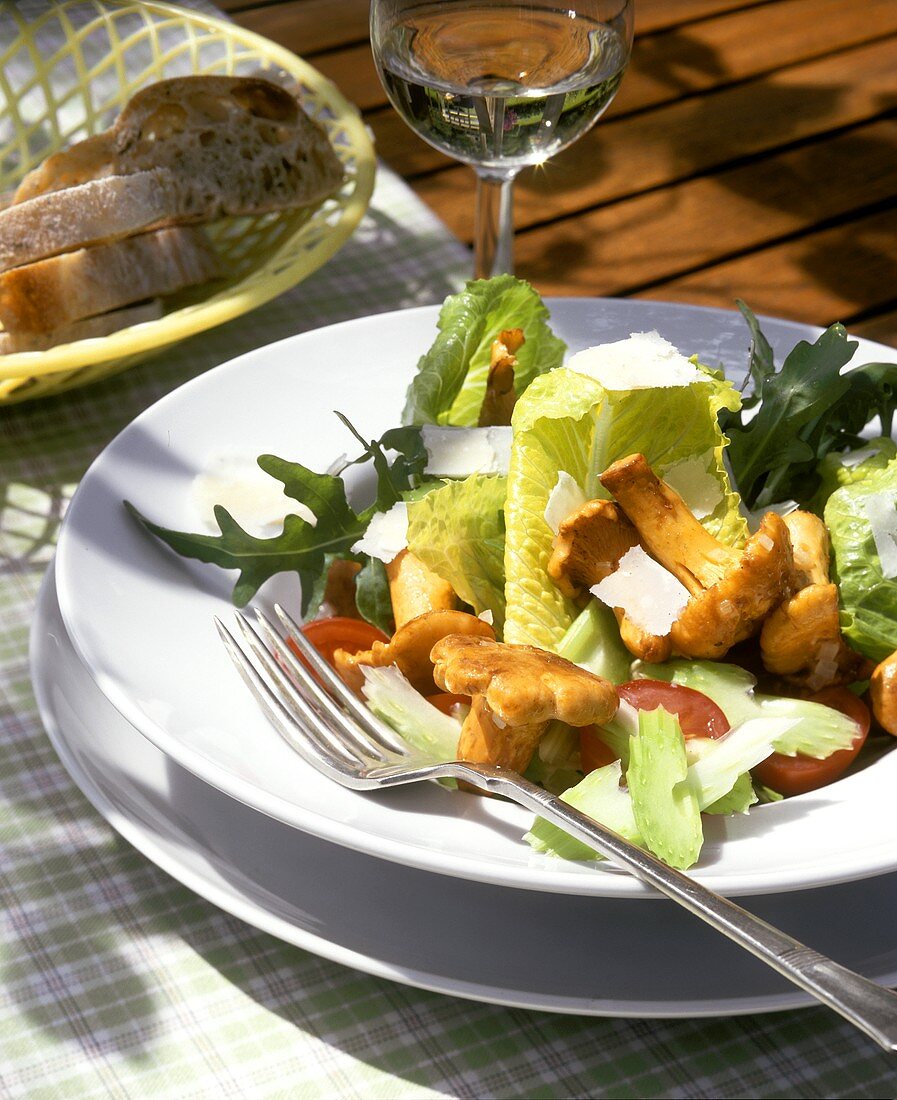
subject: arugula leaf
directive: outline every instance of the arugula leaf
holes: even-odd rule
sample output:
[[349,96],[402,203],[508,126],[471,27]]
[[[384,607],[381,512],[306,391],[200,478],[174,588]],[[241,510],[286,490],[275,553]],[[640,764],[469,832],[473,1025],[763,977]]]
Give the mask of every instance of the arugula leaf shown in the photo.
[[[728,455],[738,487],[748,507],[761,508],[788,498],[806,505],[818,490],[821,480],[817,467],[828,453],[863,446],[862,431],[876,415],[881,419],[883,434],[889,434],[897,404],[897,363],[870,363],[841,374],[857,347],[840,324],[833,325],[813,344],[800,340],[776,371],[771,349],[753,312],[741,301],[737,302],[753,336],[748,370],[754,391],[744,399],[742,412],[724,415],[723,426],[730,439]],[[743,411],[758,407],[754,419],[746,418]]]
[[329,567],[338,558],[356,561],[363,566],[356,579],[358,610],[365,619],[390,634],[393,624],[391,603],[383,563],[352,553],[350,548],[364,533],[372,515],[431,485],[420,486],[427,457],[418,427],[391,428],[378,440],[365,440],[346,417],[337,411],[336,415],[365,449],[359,457],[344,464],[342,468],[372,462],[377,476],[377,498],[373,505],[358,514],[348,505],[341,473],[319,474],[298,463],[263,454],[257,461],[263,471],[283,483],[285,494],[307,506],[318,519],[315,525],[295,515],[287,515],[282,532],[271,538],[257,538],[242,529],[224,507],[216,506],[215,517],[221,534],[215,535],[174,531],[152,522],[126,501],[125,506],[143,527],[183,556],[241,571],[232,595],[236,606],[244,606],[267,579],[281,572],[297,572],[302,585],[302,616],[315,615],[323,599]]
[[428,459],[428,454],[423,442],[419,426],[403,426],[387,430],[379,440],[383,448],[397,452],[398,456],[392,463],[391,472],[392,482],[402,491],[414,489],[421,482]]
[[[371,460],[377,477],[377,496],[374,509],[379,512],[386,511],[394,504],[403,499],[403,494],[415,487],[427,461],[427,454],[422,441],[419,429],[413,427],[390,429],[378,440],[365,440],[344,414],[336,410],[335,414],[365,449],[360,456],[346,464],[345,468],[352,465],[362,465]],[[385,450],[396,450],[399,456],[391,463]]]
[[502,330],[518,327],[524,330],[526,341],[517,354],[515,389],[518,397],[535,377],[561,365],[566,345],[553,334],[547,323],[548,311],[537,292],[527,283],[510,275],[502,275],[491,279],[468,282],[462,291],[446,299],[440,312],[437,337],[429,350],[419,360],[416,374],[409,388],[402,418],[404,424],[438,423],[459,426],[476,426],[486,386],[492,342]]
[[356,577],[356,605],[363,618],[389,635],[393,634],[395,627],[391,599],[385,566],[382,561],[375,558],[369,558]]
[[753,383],[753,392],[742,399],[742,408],[746,409],[754,407],[760,400],[760,396],[764,383],[776,372],[772,348],[759,326],[758,319],[742,300],[736,298],[736,304],[744,317],[751,332],[752,338],[749,356],[748,377]]
[[805,341],[797,342],[778,372],[767,377],[761,386],[759,406],[755,417],[746,424],[741,413],[727,421],[725,430],[730,439],[728,454],[740,492],[749,507],[762,507],[781,499],[788,486],[792,466],[813,466],[816,454],[800,433],[810,426],[846,392],[851,383],[839,373],[853,355],[857,344],[847,340],[843,325],[833,325],[812,345]]
[[286,461],[271,455],[262,455],[258,461],[263,470],[283,483],[286,495],[308,506],[317,518],[315,526],[297,515],[286,515],[282,531],[272,538],[258,538],[247,533],[221,505],[215,506],[214,513],[221,534],[213,535],[173,531],[156,524],[145,517],[129,502],[124,502],[129,513],[145,528],[182,556],[240,571],[233,593],[234,605],[242,607],[251,599],[266,580],[278,573],[295,572],[299,574],[302,588],[302,613],[306,613],[317,581],[325,568],[328,556],[345,552],[363,535],[370,518],[371,509],[357,515],[347,502],[344,483],[340,477],[316,473],[298,463]]

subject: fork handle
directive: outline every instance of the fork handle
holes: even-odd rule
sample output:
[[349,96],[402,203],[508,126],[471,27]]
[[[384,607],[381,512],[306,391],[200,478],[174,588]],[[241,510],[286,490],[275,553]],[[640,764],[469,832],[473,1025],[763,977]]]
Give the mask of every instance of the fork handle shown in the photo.
[[505,796],[535,812],[629,870],[641,880],[665,894],[854,1024],[886,1050],[897,1051],[897,994],[840,965],[651,855],[550,793],[519,776],[483,766],[456,765],[457,774],[482,789]]

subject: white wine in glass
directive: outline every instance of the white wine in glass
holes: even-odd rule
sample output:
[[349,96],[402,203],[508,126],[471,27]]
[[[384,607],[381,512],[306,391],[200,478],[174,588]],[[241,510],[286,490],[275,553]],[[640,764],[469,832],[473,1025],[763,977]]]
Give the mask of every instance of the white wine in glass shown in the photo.
[[371,0],[371,40],[375,60],[388,98],[411,128],[434,147],[473,166],[478,179],[475,233],[475,274],[478,278],[512,270],[512,239],[511,186],[516,175],[524,166],[542,163],[585,133],[605,110],[618,89],[631,51],[633,0],[574,0],[571,8],[521,0],[444,0],[422,3],[411,0]]

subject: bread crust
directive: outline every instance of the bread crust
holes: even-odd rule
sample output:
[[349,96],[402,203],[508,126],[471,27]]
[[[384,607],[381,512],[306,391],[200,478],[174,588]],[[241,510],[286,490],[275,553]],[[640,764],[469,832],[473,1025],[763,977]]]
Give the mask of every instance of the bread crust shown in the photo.
[[161,318],[163,311],[161,299],[156,298],[151,300],[71,323],[44,333],[0,331],[0,356],[25,352],[43,351],[59,345],[92,338],[104,337],[123,329]]

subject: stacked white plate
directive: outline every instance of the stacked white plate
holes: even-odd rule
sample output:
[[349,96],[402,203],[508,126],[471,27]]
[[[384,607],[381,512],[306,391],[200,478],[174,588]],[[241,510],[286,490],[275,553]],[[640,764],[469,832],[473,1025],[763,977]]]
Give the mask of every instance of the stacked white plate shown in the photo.
[[[138,527],[121,503],[128,499],[146,516],[173,529],[199,530],[194,478],[223,458],[236,463],[268,452],[323,470],[354,443],[332,412],[340,410],[370,439],[398,422],[406,386],[418,356],[433,340],[437,309],[427,308],[367,318],[311,332],[251,353],[192,381],[145,412],[114,440],[87,473],[66,514],[55,564],[43,588],[32,634],[33,675],[41,711],[58,752],[81,789],[128,841],[196,892],[252,924],[331,959],[395,980],[477,999],[576,1013],[657,1016],[751,1012],[809,1004],[809,999],[688,915],[608,865],[566,863],[535,855],[521,839],[531,820],[519,807],[427,784],[375,795],[346,791],[315,773],[287,747],[257,708],[218,641],[212,618],[229,614],[233,575],[177,557]],[[897,783],[897,751],[829,787],[733,818],[712,818],[696,878],[729,895],[752,895],[749,907],[839,961],[883,982],[897,983],[897,936],[891,919],[897,897],[897,823],[890,796]],[[734,372],[746,359],[748,332],[738,314],[649,302],[570,299],[551,301],[552,324],[572,350],[655,328],[684,351]],[[781,354],[817,329],[766,319],[763,328]],[[287,575],[266,584],[257,600],[298,608],[298,581]],[[895,350],[864,342],[854,361],[897,360]],[[358,481],[349,490],[360,499],[369,487]]]

